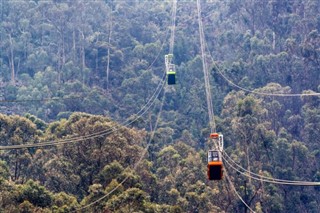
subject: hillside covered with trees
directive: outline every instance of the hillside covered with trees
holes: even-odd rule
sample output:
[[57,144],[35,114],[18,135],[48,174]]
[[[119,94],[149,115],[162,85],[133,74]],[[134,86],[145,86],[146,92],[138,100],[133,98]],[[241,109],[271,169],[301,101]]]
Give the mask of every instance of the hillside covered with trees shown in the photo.
[[[252,172],[274,180],[279,179],[298,181],[320,182],[320,97],[302,94],[320,93],[320,1],[308,0],[201,0],[202,15],[214,112],[218,132],[224,135],[225,151],[235,163],[242,166],[247,172],[242,173],[225,162],[224,166],[227,177],[220,181],[208,181],[206,175],[207,151],[213,147],[209,137],[210,131],[200,43],[196,1],[177,1],[173,61],[176,67],[177,83],[173,86],[166,85],[161,89],[165,72],[164,55],[168,53],[173,10],[171,1],[45,0],[1,0],[0,8],[0,212],[209,212],[250,212],[248,207],[258,213],[271,212],[320,212],[320,186],[306,186],[269,183],[248,175]],[[247,208],[239,198],[238,194],[248,206]]]

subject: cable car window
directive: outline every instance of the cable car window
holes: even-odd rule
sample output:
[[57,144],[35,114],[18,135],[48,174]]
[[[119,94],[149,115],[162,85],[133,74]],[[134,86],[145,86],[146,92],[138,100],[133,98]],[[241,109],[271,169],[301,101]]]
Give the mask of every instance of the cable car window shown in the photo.
[[219,161],[219,153],[216,151],[209,151],[208,154],[208,162],[217,161]]

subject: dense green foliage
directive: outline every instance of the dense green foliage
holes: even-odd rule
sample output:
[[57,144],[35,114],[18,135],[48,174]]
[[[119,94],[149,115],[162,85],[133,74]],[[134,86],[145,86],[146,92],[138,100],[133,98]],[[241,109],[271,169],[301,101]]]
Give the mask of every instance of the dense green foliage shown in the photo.
[[[164,71],[164,54],[168,53],[171,9],[169,1],[144,1],[22,0],[18,1],[2,0],[0,4],[0,113],[0,130],[1,146],[43,142],[89,135],[112,128],[118,128],[114,132],[80,142],[72,142],[59,146],[0,151],[0,212],[71,212],[106,195],[103,200],[88,207],[84,212],[247,212],[227,181],[212,182],[206,181],[206,152],[213,145],[207,140],[209,133],[207,111],[201,58],[199,54],[199,42],[196,3],[192,1],[178,2],[174,54],[174,60],[177,70],[177,85],[167,87],[159,125],[153,135],[154,124],[160,107],[163,92],[155,99],[155,107],[127,127],[120,123],[127,119],[134,120],[138,112],[150,99],[161,81]],[[301,93],[320,92],[320,2],[311,0],[244,0],[210,1],[202,1],[203,19],[208,50],[218,66],[210,66],[211,86],[218,131],[224,134],[226,152],[238,163],[250,171],[270,177],[292,180],[320,181],[320,104],[319,97],[280,97],[262,96],[241,91],[229,84],[218,72],[223,72],[232,82],[256,92],[273,93]],[[257,212],[320,212],[320,187],[306,187],[275,185],[247,178],[225,165],[235,187],[251,208]],[[148,152],[143,156],[146,146]]]

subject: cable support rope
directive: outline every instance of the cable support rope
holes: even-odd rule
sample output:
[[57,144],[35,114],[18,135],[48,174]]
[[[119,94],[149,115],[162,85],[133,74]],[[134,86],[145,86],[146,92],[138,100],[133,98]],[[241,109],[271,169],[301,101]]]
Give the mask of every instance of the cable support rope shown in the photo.
[[84,96],[78,96],[74,97],[54,97],[50,98],[36,99],[19,99],[21,100],[14,99],[4,100],[0,100],[0,103],[11,103],[28,102],[44,102],[53,100],[54,101],[58,100],[62,100],[77,99],[84,98]]
[[[91,139],[109,134],[110,134],[116,131],[122,127],[116,128],[113,127],[108,129],[94,133],[89,135],[72,137],[72,138],[58,140],[52,141],[47,141],[35,144],[33,143],[17,145],[4,146],[0,146],[0,150],[20,149],[27,148],[43,147],[48,146],[56,146],[68,143],[73,143],[80,142],[86,140]],[[164,86],[165,83],[166,73],[164,72],[160,81],[155,91],[148,100],[147,102],[138,112],[128,117],[128,119],[120,124],[120,125],[124,126],[128,126],[136,121],[148,111],[155,101],[159,95]],[[165,39],[162,43],[160,50],[157,55],[156,57],[147,69],[147,70],[150,69],[159,57],[163,49],[164,49]],[[166,32],[166,34],[165,38],[167,38],[169,33],[169,27]],[[136,116],[133,120],[130,119],[133,115]]]
[[[234,191],[236,195],[240,200],[250,211],[255,213],[256,212],[251,209],[251,208],[240,195],[237,191],[226,170],[224,170],[224,173],[227,181],[231,187],[233,191]],[[224,158],[221,151],[220,150],[217,144],[214,144],[216,150],[218,150],[220,156],[222,156],[223,160]]]
[[[14,99],[8,100],[0,100],[0,103],[15,103],[34,102],[44,102],[52,100],[54,101],[61,100],[78,99],[87,97],[86,96],[86,94],[81,94],[80,96],[72,97],[57,97],[38,99],[24,99],[18,100]],[[150,70],[158,59],[164,48],[165,42],[167,39],[169,34],[170,28],[169,28],[166,30],[165,37],[157,54],[155,58],[151,63],[146,69],[146,70]],[[159,82],[158,86],[162,83],[160,82]],[[173,44],[172,47],[173,49]],[[173,36],[174,38],[174,35]]]
[[206,43],[206,48],[209,53],[209,56],[212,61],[213,66],[214,66],[220,75],[232,86],[246,92],[262,96],[269,96],[288,97],[294,97],[313,96],[320,96],[320,93],[312,92],[314,93],[297,93],[293,94],[283,93],[275,93],[259,92],[242,87],[238,85],[228,78],[221,70],[218,66],[213,57],[211,53],[207,44]]
[[[226,152],[223,152],[222,158],[224,159],[224,162],[228,162],[227,163],[232,169],[249,178],[251,178],[259,181],[271,183],[276,184],[290,185],[303,186],[316,186],[320,185],[320,182],[300,181],[296,181],[280,179],[268,177],[251,172],[244,168],[233,160]],[[229,162],[231,161],[235,166],[234,166]],[[223,156],[225,156],[229,159],[227,159]],[[235,168],[237,167],[241,169],[239,169]]]
[[[224,155],[222,155],[221,155],[224,160],[225,161],[233,168],[237,171],[246,176],[261,181],[278,184],[296,185],[301,186],[315,186],[320,185],[320,182],[300,181],[294,181],[281,179],[273,178],[268,177],[251,172],[242,167],[238,164],[232,160],[232,159],[227,153],[223,151]],[[244,88],[234,83],[225,76],[221,71],[215,62],[207,45],[207,44],[205,45],[209,53],[211,59],[214,65],[219,73],[227,82],[236,87],[244,91],[255,94],[259,95],[272,96],[293,97],[296,96],[319,96],[320,94],[320,93],[305,93],[293,94],[273,93],[268,93],[258,92]],[[246,172],[246,173],[242,172],[231,165],[231,163],[223,156],[225,155],[226,156],[237,166]]]
[[[97,132],[89,135],[83,136],[79,136],[63,140],[62,140],[43,142],[36,144],[26,144],[7,146],[0,146],[0,150],[18,149],[27,148],[28,148],[57,145],[63,144],[71,142],[77,142],[85,140],[94,138],[108,134],[110,134],[115,131],[119,129],[113,128],[109,128],[109,129]],[[127,126],[133,123],[137,120],[148,111],[155,101],[159,95],[165,83],[166,74],[164,73],[155,91],[144,106],[136,113],[134,115],[137,117],[133,120],[129,119],[131,116],[125,121],[121,123],[120,124],[120,125]],[[163,49],[164,43],[163,44],[161,49]],[[159,53],[157,57],[161,54]]]
[[[148,150],[149,147],[154,137],[155,131],[157,130],[158,124],[160,120],[161,114],[163,107],[165,99],[166,91],[165,87],[164,80],[166,77],[166,73],[164,73],[164,75],[162,79],[163,82],[160,92],[164,86],[164,91],[160,107],[155,124],[153,129],[152,130],[151,135],[148,142],[139,159],[135,165],[134,164],[133,170],[136,171],[138,166],[143,159]],[[111,190],[105,195],[94,201],[76,210],[77,211],[79,211],[87,208],[101,201],[110,195],[128,180],[129,176],[126,176],[118,185]],[[176,0],[173,0],[172,25],[171,30],[170,51],[171,55],[173,53],[174,41],[175,22],[176,16]],[[160,93],[156,96],[158,97]]]
[[204,75],[205,85],[206,97],[207,101],[209,118],[209,122],[211,130],[211,132],[216,132],[216,126],[214,118],[214,112],[212,102],[211,92],[210,85],[210,81],[207,63],[205,51],[205,40],[203,26],[201,16],[201,7],[200,0],[197,0],[197,5],[198,23],[199,29],[200,45],[202,62]]
[[[236,87],[242,90],[260,95],[279,96],[285,96],[283,97],[290,96],[300,96],[298,97],[305,96],[311,96],[320,95],[320,93],[298,94],[286,94],[276,93],[278,94],[270,93],[264,93],[246,89],[239,86],[234,83],[230,80],[220,71],[219,67],[215,64],[212,56],[210,51],[208,51],[211,59],[217,69],[219,73],[227,82]],[[205,42],[204,37],[203,28],[200,16],[201,12],[200,7],[200,0],[197,0],[198,16],[199,21],[200,41],[201,46],[206,45]],[[251,212],[256,212],[252,209],[251,209],[249,205],[245,202],[237,191],[234,185],[230,179],[226,170],[225,171],[225,175],[227,180],[231,186],[233,190],[241,201]],[[216,144],[216,149],[217,149],[224,160],[229,165],[235,170],[239,172],[244,175],[251,177],[251,176],[244,173],[235,168],[229,163],[227,159],[225,159]],[[204,51],[201,47],[203,67],[204,66],[205,68],[205,63],[204,65],[205,60],[204,55]],[[293,182],[294,181],[290,182],[288,181],[285,183],[291,184],[293,185],[297,183]],[[304,183],[304,184],[308,184],[311,182],[299,182],[299,184]],[[253,177],[251,178],[256,179],[260,181],[264,181],[260,179]],[[312,182],[311,181],[312,185],[317,185],[320,183],[314,184],[316,183]],[[283,181],[278,181],[282,184],[286,182]],[[208,77],[205,73],[205,81],[207,77]],[[266,183],[267,181],[264,178],[264,180]],[[276,183],[276,181],[272,181],[272,182]],[[209,117],[210,115],[210,110],[209,112]]]
[[237,191],[226,170],[224,170],[224,172],[227,182],[229,182],[230,185],[233,190],[237,196],[241,201],[250,211],[251,212],[255,213],[255,212],[246,202]]
[[[164,85],[164,82],[166,77],[166,73],[164,72],[162,76],[160,81],[159,82],[155,91],[148,100],[146,104],[136,113],[133,115],[136,115],[140,113],[152,99],[155,94],[157,94],[157,91],[159,87],[161,87],[160,90],[161,91]],[[165,36],[165,38],[162,43],[160,49],[157,54],[156,57],[146,69],[146,70],[150,70],[151,68],[158,59],[160,55],[164,49],[166,39],[168,38],[170,28],[169,30],[169,27],[166,31]],[[159,92],[155,99],[157,98],[160,92]],[[138,116],[136,120],[133,120],[135,121],[139,118]]]
[[164,76],[161,81],[162,83],[160,86],[153,95],[151,99],[149,99],[148,103],[144,105],[136,115],[136,118],[132,120],[130,118],[131,116],[124,122],[120,124],[118,128],[114,127],[101,131],[87,135],[74,137],[75,138],[69,138],[69,139],[53,141],[43,142],[35,144],[24,144],[16,145],[4,146],[0,146],[0,150],[20,149],[27,148],[41,147],[48,146],[55,146],[64,144],[69,143],[74,143],[82,141],[99,137],[109,134],[110,134],[118,130],[123,126],[126,127],[131,124],[133,123],[146,113],[150,108],[153,104],[159,95],[162,89],[165,84]]
[[226,77],[218,68],[218,66],[216,66],[217,69],[220,75],[231,85],[243,91],[254,94],[262,96],[266,96],[283,97],[295,97],[312,96],[320,96],[320,93],[298,93],[294,94],[280,93],[272,93],[258,92],[254,90],[250,90],[246,88],[240,86],[236,84]]
[[[201,47],[201,51],[203,68],[205,83],[207,100],[208,108],[208,110],[210,126],[212,132],[216,132],[216,126],[214,118],[214,114],[211,95],[209,76],[206,59],[205,50],[205,42],[204,31],[202,23],[201,14],[201,7],[200,0],[197,0],[198,23],[199,27],[200,43]],[[230,180],[228,175],[226,171],[225,172],[225,176],[231,187],[235,193],[244,205],[252,212],[254,212],[250,207],[243,199],[237,191],[231,180]],[[220,148],[217,144],[214,144],[220,155],[221,157],[221,153]]]
[[175,33],[175,29],[176,25],[175,26],[176,18],[177,4],[177,0],[172,0],[172,13],[171,28],[170,45],[169,50],[169,54],[173,54],[174,46]]
[[[113,132],[117,131],[120,127],[118,129],[113,127],[99,132],[98,132],[90,134],[91,135],[80,136],[63,140],[44,142],[43,142],[36,144],[26,144],[7,146],[0,146],[0,150],[19,149],[26,148],[39,147],[46,146],[63,144],[71,142],[77,142],[102,136],[107,134],[111,134]],[[164,74],[161,81],[162,84],[159,84],[155,92],[145,105],[143,106],[137,114],[133,114],[137,117],[136,118],[132,120],[128,118],[125,122],[121,123],[120,124],[120,125],[125,126],[127,126],[133,123],[137,120],[148,111],[155,101],[156,99],[159,95],[164,85],[165,74]]]
[[110,18],[109,25],[109,30],[108,41],[107,58],[106,76],[107,84],[107,90],[109,90],[109,78],[110,58],[111,38],[113,26],[113,18],[112,14],[113,10],[111,9],[110,15],[109,20]]
[[231,163],[223,157],[225,163],[226,161],[227,163],[232,169],[249,178],[251,178],[258,181],[266,182],[276,184],[288,185],[305,186],[315,186],[320,185],[320,182],[312,182],[308,183],[302,182],[294,183],[296,182],[289,182],[268,180],[263,178],[258,178],[251,175],[249,173],[243,172],[231,165]]
[[235,83],[231,80],[223,73],[214,60],[212,55],[208,47],[208,45],[206,45],[207,50],[209,53],[210,58],[212,61],[213,65],[221,76],[222,76],[224,80],[232,86],[246,92],[254,94],[261,96],[265,96],[284,97],[294,97],[313,96],[320,96],[320,93],[313,92],[311,93],[297,93],[293,94],[287,93],[274,93],[260,92],[253,90],[248,89],[240,86]]
[[[159,123],[163,107],[166,93],[165,87],[162,99],[160,105],[160,107],[154,127],[152,131],[149,139],[146,146],[142,152],[142,153],[139,159],[133,167],[133,170],[136,171],[138,166],[141,162],[148,151],[148,150],[153,139]],[[109,196],[122,185],[128,180],[129,176],[126,176],[122,181],[105,195],[90,203],[72,212],[77,212],[81,210],[85,209],[101,201],[107,197]]]

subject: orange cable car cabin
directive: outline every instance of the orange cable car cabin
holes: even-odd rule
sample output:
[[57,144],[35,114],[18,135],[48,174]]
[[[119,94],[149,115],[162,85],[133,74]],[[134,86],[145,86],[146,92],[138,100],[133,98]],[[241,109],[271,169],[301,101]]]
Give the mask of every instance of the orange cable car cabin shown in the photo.
[[209,150],[208,153],[208,160],[207,171],[207,175],[209,180],[221,180],[223,176],[223,166],[219,152],[215,150]]

